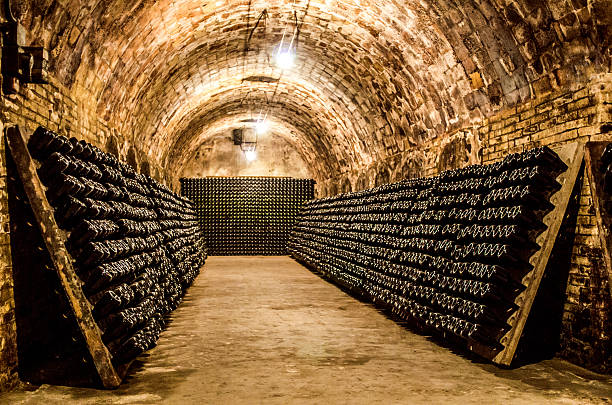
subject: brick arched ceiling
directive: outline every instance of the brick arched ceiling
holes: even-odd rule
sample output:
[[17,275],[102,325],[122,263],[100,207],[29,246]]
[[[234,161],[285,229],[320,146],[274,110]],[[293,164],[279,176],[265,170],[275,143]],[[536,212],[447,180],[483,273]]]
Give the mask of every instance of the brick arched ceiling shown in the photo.
[[[611,8],[609,0],[341,0],[251,1],[250,26],[264,8],[269,13],[265,26],[255,30],[248,52],[244,53],[249,0],[22,0],[15,5],[16,13],[29,32],[31,41],[51,50],[51,71],[58,80],[94,104],[100,115],[167,169],[179,167],[209,135],[231,127],[231,119],[245,119],[254,105],[269,101],[277,84],[243,78],[281,78],[270,108],[274,134],[290,138],[320,178],[329,177],[419,145],[447,132],[483,118],[499,110],[555,88],[569,86],[600,70],[610,71]],[[282,75],[270,60],[286,26],[291,26],[294,11],[302,22],[296,66]]]

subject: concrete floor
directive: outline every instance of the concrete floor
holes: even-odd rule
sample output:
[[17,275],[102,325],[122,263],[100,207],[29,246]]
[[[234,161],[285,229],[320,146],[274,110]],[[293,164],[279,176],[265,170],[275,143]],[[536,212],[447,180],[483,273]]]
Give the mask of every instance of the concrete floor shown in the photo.
[[48,386],[32,387],[28,390],[0,395],[0,403],[49,404],[145,404],[156,403],[179,404],[295,403],[408,404],[589,404],[610,403],[612,396],[612,378],[598,376],[559,360],[546,361],[513,370],[502,370],[490,364],[471,361],[401,327],[369,305],[359,302],[311,273],[288,257],[213,257],[208,260],[204,271],[190,290],[182,306],[174,313],[172,323],[162,335],[158,346],[135,363],[128,378],[118,390],[112,391]]

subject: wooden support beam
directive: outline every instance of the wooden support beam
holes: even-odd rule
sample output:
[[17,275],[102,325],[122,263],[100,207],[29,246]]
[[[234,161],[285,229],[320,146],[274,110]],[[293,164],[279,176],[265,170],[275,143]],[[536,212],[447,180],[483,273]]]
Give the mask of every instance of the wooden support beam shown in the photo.
[[[560,175],[557,180],[562,186],[560,190],[551,197],[551,203],[555,206],[554,210],[547,214],[543,221],[547,228],[543,233],[539,235],[536,241],[542,248],[532,256],[529,261],[533,266],[534,270],[527,274],[521,282],[527,287],[514,301],[520,308],[507,320],[511,328],[501,339],[500,343],[504,346],[503,350],[496,354],[492,361],[498,364],[510,366],[513,360],[528,317],[553,248],[562,223],[577,179],[583,162],[585,151],[585,144],[571,143],[553,149],[565,163],[568,167],[567,171]],[[475,346],[472,350],[490,359],[491,352],[482,352]]]
[[72,264],[72,260],[65,246],[65,235],[58,226],[54,217],[54,210],[46,198],[45,189],[38,176],[35,164],[28,150],[26,140],[17,127],[7,128],[6,135],[9,148],[44,241],[53,263],[58,277],[73,314],[84,339],[102,383],[105,388],[115,388],[120,385],[121,379],[112,364],[110,354],[102,340],[100,331],[96,324],[91,311],[91,307],[81,288],[81,281],[77,275]]

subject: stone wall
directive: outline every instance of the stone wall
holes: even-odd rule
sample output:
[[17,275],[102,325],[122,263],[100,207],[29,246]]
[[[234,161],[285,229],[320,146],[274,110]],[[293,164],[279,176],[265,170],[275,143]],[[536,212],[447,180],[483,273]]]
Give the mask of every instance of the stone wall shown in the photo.
[[282,177],[311,178],[311,171],[295,147],[281,137],[271,133],[260,136],[257,143],[256,158],[249,162],[239,146],[233,144],[231,134],[226,132],[216,136],[211,136],[199,147],[197,151],[182,168],[181,177],[234,176],[267,176]]
[[569,267],[568,280],[561,331],[561,356],[575,363],[602,373],[612,373],[612,298],[610,292],[609,280],[600,242],[598,227],[597,228],[588,180],[585,175],[581,184],[578,217]]
[[[6,183],[5,143],[3,139],[0,143],[0,257],[0,392],[4,389],[12,386],[16,383],[17,365],[16,332],[13,292],[13,283],[11,261],[10,239],[8,218],[9,214]],[[4,131],[2,122],[0,120],[0,130]]]

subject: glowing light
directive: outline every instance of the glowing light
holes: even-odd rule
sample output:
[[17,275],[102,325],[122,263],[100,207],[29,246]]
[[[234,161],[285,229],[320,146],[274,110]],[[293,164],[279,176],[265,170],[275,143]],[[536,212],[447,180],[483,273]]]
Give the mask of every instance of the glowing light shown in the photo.
[[250,162],[254,161],[257,157],[257,155],[256,151],[245,151],[244,153],[247,161]]
[[276,57],[276,63],[279,68],[283,70],[287,70],[292,68],[295,64],[295,55],[293,52],[289,51],[279,51]]
[[269,129],[269,123],[265,120],[258,120],[255,126],[255,129],[258,135],[262,135],[266,133]]

